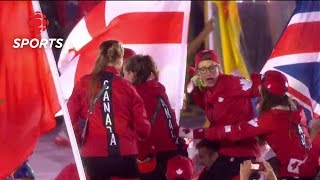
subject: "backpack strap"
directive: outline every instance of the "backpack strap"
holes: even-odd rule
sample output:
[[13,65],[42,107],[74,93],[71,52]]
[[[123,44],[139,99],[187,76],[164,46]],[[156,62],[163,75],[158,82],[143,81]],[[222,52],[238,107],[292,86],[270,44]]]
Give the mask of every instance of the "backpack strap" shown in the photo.
[[157,115],[159,111],[161,106],[161,102],[160,101],[161,97],[158,98],[158,99],[156,108],[152,117],[150,121],[151,125],[153,125],[155,121]]
[[98,100],[102,95],[103,94],[105,89],[107,86],[107,84],[104,84],[101,88],[96,96],[93,101],[89,108],[88,112],[90,113],[88,114],[92,114],[94,108]]
[[87,135],[88,123],[89,115],[92,114],[94,108],[98,100],[102,95],[104,91],[107,86],[107,84],[104,84],[101,88],[91,104],[88,110],[88,112],[83,129],[81,133],[81,139],[80,146],[81,146],[85,143],[86,135]]

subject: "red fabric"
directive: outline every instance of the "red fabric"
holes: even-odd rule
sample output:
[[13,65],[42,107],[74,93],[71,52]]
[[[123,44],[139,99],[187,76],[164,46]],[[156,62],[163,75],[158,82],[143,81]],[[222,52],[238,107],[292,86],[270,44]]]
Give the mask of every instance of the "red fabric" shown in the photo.
[[33,49],[26,47],[16,49],[12,47],[15,38],[39,38],[39,34],[34,34],[30,31],[29,20],[34,14],[31,1],[11,2],[1,2],[0,11],[0,29],[5,35],[0,36],[0,102],[0,142],[1,146],[0,151],[0,179],[8,175],[25,161],[32,153],[40,135],[45,133],[54,128],[56,123],[54,117],[55,113],[60,109],[53,81],[47,60],[45,55],[44,49]]
[[[141,162],[137,162],[138,168],[140,173],[144,174],[149,173],[150,173],[155,170],[157,162],[156,156],[152,156],[149,161]],[[143,160],[145,160],[144,158]]]
[[[165,117],[165,114],[162,108],[159,109],[157,116],[152,127],[150,135],[147,141],[139,143],[139,157],[143,159],[147,155],[151,152],[163,152],[177,149],[177,146],[172,139],[171,136],[168,123]],[[151,80],[139,85],[135,86],[137,91],[147,106],[145,106],[148,118],[150,121],[154,113],[160,96],[162,97],[168,106],[170,106],[169,100],[165,91],[165,87],[159,82],[155,80]],[[169,107],[172,118],[173,126],[175,134],[174,135],[178,137],[179,130],[176,119],[175,114],[171,107]],[[153,151],[152,147],[156,148]]]
[[129,58],[131,58],[131,57],[136,55],[135,51],[133,51],[133,50],[128,48],[124,48],[124,55],[123,59],[126,60]]
[[[290,116],[290,111],[282,106],[277,106],[270,111],[263,114],[256,120],[252,120],[251,123],[242,123],[235,125],[231,125],[231,132],[221,132],[221,129],[219,130],[220,134],[220,140],[225,139],[231,141],[237,141],[251,137],[262,136],[274,151],[281,165],[279,175],[282,177],[292,177],[296,176],[303,177],[310,177],[315,175],[317,169],[318,163],[317,157],[319,157],[319,144],[315,143],[311,150],[314,154],[309,154],[309,150],[302,145],[304,141],[309,148],[310,146],[310,139],[303,110],[300,109],[293,111],[291,126],[289,122]],[[207,137],[210,139],[217,139],[214,137],[217,133],[216,128],[207,129]],[[306,161],[299,166],[298,163],[290,163],[290,160],[296,162],[294,159],[302,161],[307,157]],[[300,123],[302,130],[303,136],[299,135],[298,126]]]
[[198,129],[194,129],[193,132],[193,138],[196,139],[204,139],[205,137],[205,132],[204,128],[200,128]]
[[[152,44],[175,43],[181,43],[181,32],[183,24],[183,19],[184,15],[183,12],[135,12],[123,14],[113,19],[107,27],[106,26],[105,18],[100,18],[105,16],[105,10],[107,11],[110,9],[105,9],[107,1],[99,1],[99,4],[93,8],[93,9],[85,18],[86,25],[90,34],[94,39],[81,48],[78,52],[80,55],[75,77],[75,82],[79,80],[83,76],[91,72],[92,69],[98,56],[98,48],[101,42],[112,39],[116,39],[125,44]],[[167,28],[168,24],[168,20],[170,20],[170,28]],[[128,27],[130,27],[130,33],[128,33]],[[150,24],[152,24],[152,29],[150,25]]]
[[178,178],[182,178],[185,180],[189,180],[192,178],[193,172],[193,166],[192,162],[189,158],[182,156],[179,155],[174,157],[169,160],[168,159],[167,168],[167,172],[166,172],[168,180],[174,180]]
[[[75,82],[83,76],[91,72],[98,56],[98,48],[101,42],[112,39],[116,39],[125,44],[152,44],[175,43],[181,43],[181,32],[184,13],[180,12],[139,12],[124,14],[113,19],[106,29],[105,24],[105,19],[96,17],[104,17],[104,11],[99,10],[105,8],[105,0],[93,9],[93,10],[85,19],[90,35],[93,37],[93,40],[81,48],[78,52],[80,55],[75,77]],[[167,27],[168,18],[172,23],[169,29]],[[128,27],[130,27],[130,33],[128,33]],[[152,28],[150,28],[150,24],[152,24]]]
[[269,91],[273,94],[279,96],[283,96],[288,90],[288,81],[285,75],[278,71],[270,70],[268,72],[267,70],[263,76],[263,80],[262,85]]
[[[120,143],[120,151],[121,155],[134,155],[138,153],[136,143],[137,139],[145,140],[149,136],[150,130],[150,124],[147,119],[143,101],[138,95],[133,86],[126,80],[119,76],[114,76],[112,83],[112,102],[111,102],[114,114],[115,128],[116,134],[118,135]],[[106,129],[102,122],[102,105],[98,102],[95,106],[93,113],[90,117],[88,133],[86,143],[81,148],[81,155],[85,157],[94,157],[99,156],[108,157],[106,136],[107,137]],[[80,134],[78,125],[79,117],[85,118],[89,107],[86,98],[87,97],[90,75],[86,75],[77,82],[75,86],[72,94],[68,102],[68,107],[72,123],[76,134]],[[109,66],[105,71],[118,74],[117,70]],[[98,92],[100,87],[96,87]]]
[[219,59],[216,53],[212,50],[203,50],[199,52],[198,52],[195,57],[195,68],[197,68],[199,63],[201,62],[201,58],[205,55],[208,55],[212,58],[207,60],[211,60],[217,63],[221,63],[219,61]]
[[192,76],[196,75],[196,69],[193,67],[189,67],[188,70],[188,74]]
[[320,155],[320,133],[318,133],[314,140],[312,142],[312,147],[309,153],[308,152],[308,157],[305,162],[305,165],[300,167],[300,172],[302,172],[302,174],[315,174],[318,169],[319,169]]
[[[281,56],[288,55],[319,52],[320,50],[320,46],[318,42],[319,40],[320,39],[314,37],[320,34],[320,23],[317,19],[317,21],[308,21],[309,18],[305,18],[307,19],[303,21],[305,22],[297,23],[293,24],[287,27],[286,28],[273,51],[271,55],[270,59]],[[309,7],[316,6],[317,1],[315,1],[311,3],[306,3]],[[309,42],[310,43],[305,43],[305,42]],[[304,3],[306,2],[301,1]],[[306,5],[301,5],[304,6]],[[300,7],[302,6],[297,6]]]
[[260,96],[259,88],[258,88],[261,84],[262,86],[261,77],[262,79],[262,75],[258,73],[252,73],[250,76],[250,78],[252,82],[252,84],[253,84],[251,89],[253,97],[254,96]]
[[196,105],[200,107],[201,109],[205,110],[206,107],[205,102],[206,104],[205,99],[205,94],[203,90],[202,92],[199,88],[195,87],[192,92],[191,94],[192,98]]
[[[210,122],[210,127],[221,126],[242,122],[245,122],[253,118],[253,107],[250,99],[257,96],[255,88],[257,88],[256,86],[252,86],[251,82],[240,77],[236,76],[221,74],[218,78],[216,84],[212,87],[206,88],[201,92],[197,87],[193,92],[193,97],[196,103],[200,102],[200,107],[203,106],[207,117]],[[221,144],[220,153],[223,155],[237,157],[260,157],[260,152],[258,144],[256,138],[248,138],[250,139],[243,140],[239,142],[232,142],[222,141]]]
[[235,176],[230,180],[240,180],[240,176]]

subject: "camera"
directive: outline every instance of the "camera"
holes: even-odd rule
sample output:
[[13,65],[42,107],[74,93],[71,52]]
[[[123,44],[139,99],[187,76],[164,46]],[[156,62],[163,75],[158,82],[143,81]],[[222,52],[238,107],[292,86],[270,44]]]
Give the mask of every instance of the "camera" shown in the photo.
[[265,169],[263,162],[254,162],[253,164],[252,162],[251,168],[252,170],[257,171],[264,171]]

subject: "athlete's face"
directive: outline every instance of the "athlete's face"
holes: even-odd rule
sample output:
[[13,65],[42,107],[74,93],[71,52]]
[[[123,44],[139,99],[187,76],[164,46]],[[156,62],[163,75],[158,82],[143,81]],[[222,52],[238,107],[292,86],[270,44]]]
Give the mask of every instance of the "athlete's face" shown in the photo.
[[204,60],[199,63],[197,68],[197,72],[203,82],[205,86],[210,87],[214,86],[218,77],[220,73],[220,65],[217,63],[211,60]]
[[135,77],[133,72],[131,71],[127,71],[124,67],[123,70],[124,78],[132,83],[134,79],[134,77]]
[[214,162],[215,162],[218,157],[218,153],[208,149],[209,148],[203,147],[198,149],[198,154],[200,162],[200,164],[201,164],[206,167],[210,168]]

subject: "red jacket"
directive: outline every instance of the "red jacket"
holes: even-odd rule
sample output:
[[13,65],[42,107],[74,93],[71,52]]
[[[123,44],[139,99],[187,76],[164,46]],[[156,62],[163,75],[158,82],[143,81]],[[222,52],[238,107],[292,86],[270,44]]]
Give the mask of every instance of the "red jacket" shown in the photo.
[[[165,119],[165,114],[164,110],[160,105],[160,108],[153,124],[150,135],[146,142],[139,143],[139,153],[141,158],[145,157],[148,153],[157,152],[163,152],[177,149],[177,144],[175,144],[171,134],[168,122],[166,118]],[[136,85],[135,87],[137,91],[146,104],[145,108],[147,113],[148,120],[151,120],[156,108],[159,97],[162,97],[165,102],[168,106],[168,111],[172,117],[171,119],[173,130],[173,134],[177,139],[179,130],[176,119],[175,114],[170,105],[168,97],[165,91],[165,87],[159,82],[154,80],[150,80],[140,85]],[[186,148],[184,141],[180,137],[179,139],[182,143],[182,145]],[[151,149],[153,145],[156,149]]]
[[[150,124],[147,118],[143,101],[137,93],[134,87],[127,81],[118,75],[119,73],[115,68],[107,67],[105,72],[110,72],[114,74],[114,77],[112,81],[112,91],[111,106],[113,110],[115,133],[119,139],[120,155],[135,155],[138,153],[137,146],[137,139],[145,139],[149,136],[150,130]],[[100,99],[96,104],[92,115],[89,116],[88,131],[86,142],[81,148],[81,155],[84,157],[108,156],[107,133],[105,125],[103,124],[102,115],[102,104]],[[79,80],[76,84],[68,103],[68,107],[71,119],[75,132],[78,137],[81,133],[79,129],[79,117],[84,118],[86,117],[89,105],[88,106],[87,98],[90,75],[86,75]],[[97,92],[100,90],[101,86],[97,87]]]
[[[254,117],[253,111],[254,107],[253,107],[251,102],[251,98],[259,96],[258,89],[258,84],[252,84],[252,82],[240,77],[236,76],[221,74],[218,78],[216,83],[213,87],[207,88],[201,91],[197,88],[194,89],[192,93],[194,101],[202,108],[205,110],[207,118],[210,122],[210,127],[220,126],[233,124],[248,121]],[[260,157],[260,152],[257,140],[254,138],[247,138],[249,139],[242,140],[238,142],[233,142],[221,141],[220,154],[228,156],[237,157]]]
[[270,146],[275,153],[281,165],[279,175],[282,177],[294,177],[292,176],[307,177],[314,176],[317,169],[319,152],[318,151],[317,156],[308,156],[311,142],[306,123],[306,119],[303,111],[301,108],[293,111],[291,123],[290,122],[290,112],[288,107],[280,106],[276,106],[271,110],[262,114],[257,118],[253,119],[248,122],[244,122],[237,125],[218,127],[205,130],[206,137],[210,139],[223,139],[231,141],[236,141],[252,137],[261,136]]

